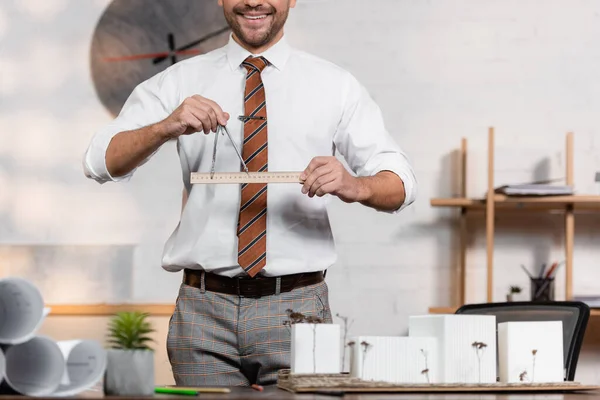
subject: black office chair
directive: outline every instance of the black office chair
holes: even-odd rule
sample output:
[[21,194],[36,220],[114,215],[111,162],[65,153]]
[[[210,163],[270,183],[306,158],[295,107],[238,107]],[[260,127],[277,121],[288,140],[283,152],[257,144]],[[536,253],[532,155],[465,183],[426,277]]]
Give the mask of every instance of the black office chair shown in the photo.
[[472,304],[464,305],[457,310],[455,314],[469,314],[496,315],[496,323],[519,321],[562,321],[564,345],[563,349],[565,376],[565,381],[574,381],[578,359],[590,313],[590,309],[585,303],[573,301],[555,301],[553,302],[516,302]]

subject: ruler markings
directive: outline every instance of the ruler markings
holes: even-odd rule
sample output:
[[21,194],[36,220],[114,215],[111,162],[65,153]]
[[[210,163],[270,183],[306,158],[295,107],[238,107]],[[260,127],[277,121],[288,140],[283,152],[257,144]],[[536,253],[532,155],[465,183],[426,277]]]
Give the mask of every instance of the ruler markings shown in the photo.
[[221,172],[214,173],[212,177],[210,173],[199,173],[195,172],[191,173],[190,182],[192,184],[217,184],[250,183],[303,183],[300,179],[301,172],[270,172]]

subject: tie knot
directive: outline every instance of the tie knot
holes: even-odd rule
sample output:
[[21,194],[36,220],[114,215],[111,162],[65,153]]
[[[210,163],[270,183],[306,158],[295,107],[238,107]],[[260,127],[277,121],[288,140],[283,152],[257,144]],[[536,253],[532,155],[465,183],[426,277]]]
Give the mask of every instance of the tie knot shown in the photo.
[[269,63],[265,58],[261,56],[259,57],[255,57],[249,56],[249,57],[245,59],[242,63],[242,64],[248,71],[249,72],[253,70],[257,70],[260,74]]

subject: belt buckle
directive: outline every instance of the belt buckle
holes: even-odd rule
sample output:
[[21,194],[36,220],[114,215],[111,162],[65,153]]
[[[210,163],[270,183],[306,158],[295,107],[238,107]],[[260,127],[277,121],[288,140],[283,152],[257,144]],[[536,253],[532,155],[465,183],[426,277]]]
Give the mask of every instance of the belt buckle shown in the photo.
[[[246,297],[254,298],[258,298],[262,297],[265,292],[263,290],[263,284],[261,284],[260,280],[256,278],[250,278],[242,277],[238,279],[237,286],[238,295],[242,295]],[[241,284],[242,280],[246,286],[245,293],[242,293],[241,289]]]
[[262,288],[261,284],[255,279],[248,279],[247,288],[248,293],[247,296],[253,298],[259,298],[263,296]]
[[[242,276],[236,278],[236,291],[238,296],[253,297],[262,297],[262,291],[261,287],[256,280],[248,278]],[[245,282],[246,286],[245,293],[242,293],[241,286],[241,282]],[[258,292],[253,294],[252,291]]]

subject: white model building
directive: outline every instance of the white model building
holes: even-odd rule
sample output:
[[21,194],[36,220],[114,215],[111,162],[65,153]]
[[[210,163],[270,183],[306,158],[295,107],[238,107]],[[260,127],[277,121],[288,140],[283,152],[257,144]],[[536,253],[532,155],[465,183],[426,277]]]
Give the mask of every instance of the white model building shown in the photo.
[[300,323],[291,325],[291,372],[300,374],[307,373],[341,373],[341,363],[340,359],[341,351],[340,325],[336,324],[314,323]]
[[382,381],[401,384],[438,383],[437,342],[436,338],[359,336],[352,339],[350,346],[350,375],[364,380]]
[[562,321],[542,321],[528,322],[507,322],[498,324],[498,349],[499,377],[501,383],[554,383],[564,381],[563,340],[563,330]]
[[435,338],[438,340],[437,353],[437,362],[439,366],[438,377],[440,383],[495,383],[497,375],[496,326],[496,316],[482,315],[472,315],[451,314],[447,315],[433,315],[413,316],[409,318],[409,337]]

